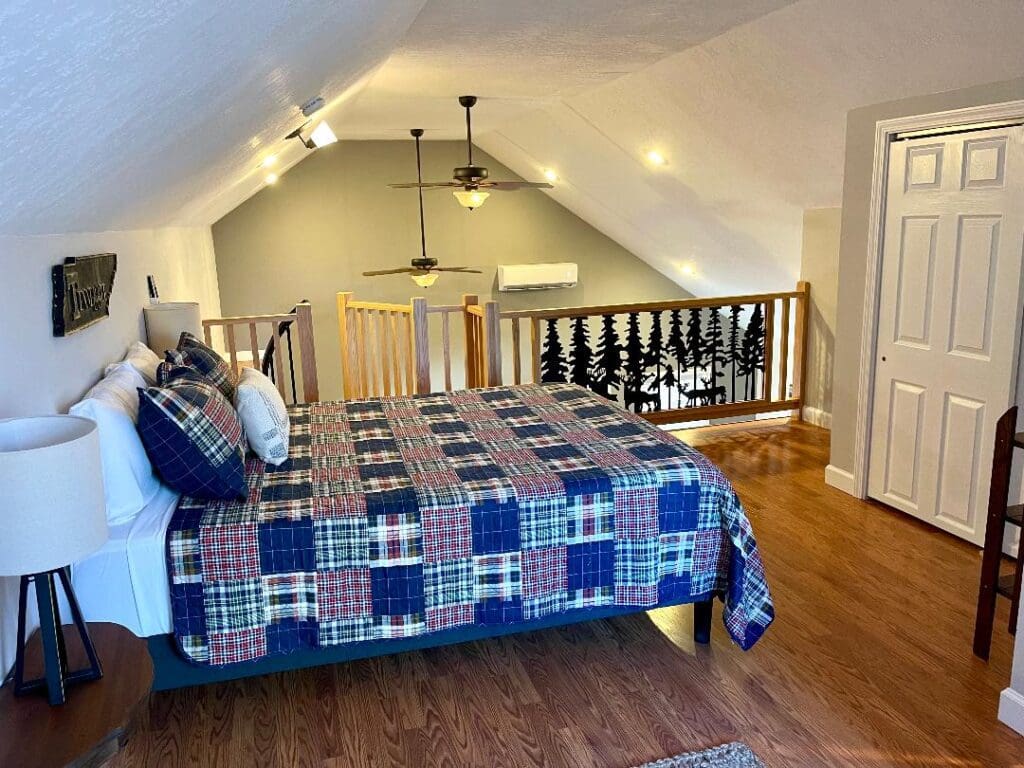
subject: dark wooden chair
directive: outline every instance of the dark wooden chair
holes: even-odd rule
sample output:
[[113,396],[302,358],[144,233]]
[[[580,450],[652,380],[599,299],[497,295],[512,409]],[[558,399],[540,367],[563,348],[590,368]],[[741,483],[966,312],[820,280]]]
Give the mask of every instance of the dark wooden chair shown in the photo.
[[975,655],[986,660],[989,656],[997,596],[1003,596],[1011,601],[1009,632],[1015,634],[1017,623],[1024,565],[1024,560],[1019,552],[1014,570],[1001,574],[1002,550],[1006,526],[1011,524],[1021,529],[1024,516],[1024,504],[1009,505],[1010,479],[1015,448],[1024,448],[1024,433],[1016,433],[1018,407],[1013,406],[997,421],[985,539],[973,646]]

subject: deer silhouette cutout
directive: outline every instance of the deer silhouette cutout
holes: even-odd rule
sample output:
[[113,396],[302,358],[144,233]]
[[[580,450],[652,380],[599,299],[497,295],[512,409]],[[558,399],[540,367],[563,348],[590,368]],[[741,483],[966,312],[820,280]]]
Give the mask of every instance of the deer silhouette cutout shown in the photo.
[[713,386],[712,379],[701,377],[701,382],[704,386],[703,388],[689,390],[684,393],[687,403],[687,407],[702,406],[707,406],[721,402],[725,402],[726,393],[726,389],[724,385]]

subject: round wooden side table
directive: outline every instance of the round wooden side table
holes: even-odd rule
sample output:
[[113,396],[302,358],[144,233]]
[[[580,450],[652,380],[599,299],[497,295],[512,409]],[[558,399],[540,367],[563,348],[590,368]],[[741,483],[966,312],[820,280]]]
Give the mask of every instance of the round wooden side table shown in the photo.
[[[68,686],[66,704],[50,707],[44,689],[18,697],[13,696],[13,684],[0,687],[0,766],[17,766],[24,768],[63,766],[100,766],[116,754],[127,738],[132,719],[137,709],[147,701],[153,679],[153,668],[146,641],[118,625],[106,623],[89,623],[88,628],[103,667],[104,675],[101,679]],[[42,671],[41,642],[37,631],[29,640],[26,651],[26,677]],[[76,669],[87,663],[77,633],[65,631],[69,669]]]

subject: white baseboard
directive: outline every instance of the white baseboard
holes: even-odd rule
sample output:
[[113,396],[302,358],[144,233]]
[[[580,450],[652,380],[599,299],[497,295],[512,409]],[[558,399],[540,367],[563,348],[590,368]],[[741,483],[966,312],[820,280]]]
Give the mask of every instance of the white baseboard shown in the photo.
[[802,419],[810,424],[830,430],[832,422],[832,414],[821,409],[810,406],[804,406],[802,409]]
[[1006,688],[1001,692],[998,714],[999,720],[1024,736],[1024,695],[1011,688]]
[[830,464],[825,468],[825,484],[851,495],[856,496],[854,485],[854,474]]

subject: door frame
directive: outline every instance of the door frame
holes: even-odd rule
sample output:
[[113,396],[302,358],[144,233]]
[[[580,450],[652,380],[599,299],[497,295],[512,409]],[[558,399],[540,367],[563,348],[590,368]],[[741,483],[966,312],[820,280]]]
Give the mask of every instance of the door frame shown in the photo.
[[[868,226],[868,241],[863,308],[863,329],[860,351],[853,473],[849,483],[849,492],[861,499],[867,499],[868,469],[876,366],[875,366],[881,286],[880,279],[883,254],[889,150],[896,135],[909,131],[936,130],[996,121],[1024,120],[1024,99],[1006,102],[882,120],[876,123],[873,169]],[[1018,349],[1020,344],[1020,329],[1018,324],[1017,341]]]

